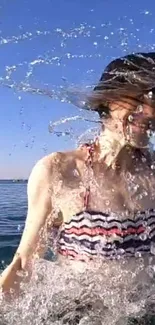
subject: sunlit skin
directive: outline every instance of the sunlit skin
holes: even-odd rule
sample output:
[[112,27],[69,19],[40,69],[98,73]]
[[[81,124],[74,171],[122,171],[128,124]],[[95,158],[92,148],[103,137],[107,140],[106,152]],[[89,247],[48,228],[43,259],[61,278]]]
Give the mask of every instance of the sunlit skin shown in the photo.
[[[123,218],[126,212],[131,213],[134,211],[150,209],[155,207],[155,197],[154,193],[155,179],[154,169],[148,166],[147,156],[149,155],[148,143],[149,137],[147,132],[148,126],[151,122],[151,131],[153,131],[155,119],[155,109],[148,100],[140,101],[132,99],[122,98],[123,100],[111,103],[110,108],[111,111],[110,116],[106,121],[103,120],[105,127],[98,138],[95,142],[92,167],[87,162],[89,153],[86,147],[82,146],[73,151],[61,153],[53,153],[38,161],[31,173],[28,184],[28,209],[25,227],[18,249],[11,263],[3,272],[0,279],[0,285],[4,293],[8,293],[12,288],[17,295],[20,290],[20,284],[23,280],[22,273],[26,272],[24,279],[28,282],[31,276],[35,259],[42,258],[46,250],[49,235],[54,224],[61,225],[62,223],[71,219],[72,215],[84,210],[84,197],[87,185],[90,184],[90,196],[89,209],[106,212],[107,208],[107,199],[109,202],[108,209],[117,213]],[[128,191],[126,173],[130,173],[135,177],[135,181],[139,186],[138,191],[146,190],[148,194],[144,199],[139,196],[133,195]],[[120,148],[111,159],[115,162],[118,157],[119,171],[113,163],[109,166],[107,162],[112,155],[112,148],[115,141],[120,144]],[[145,154],[145,160],[142,162],[136,161],[133,152],[134,148],[141,148]],[[136,110],[139,105],[143,105],[142,111],[137,111],[136,120],[128,119],[126,125],[126,117],[133,114],[134,119]],[[128,133],[128,140],[125,131],[129,124],[130,129]],[[56,209],[55,207],[59,207],[59,215],[55,213]],[[109,148],[109,139],[111,147]],[[137,174],[137,166],[139,169]],[[76,168],[77,173],[74,172]]]

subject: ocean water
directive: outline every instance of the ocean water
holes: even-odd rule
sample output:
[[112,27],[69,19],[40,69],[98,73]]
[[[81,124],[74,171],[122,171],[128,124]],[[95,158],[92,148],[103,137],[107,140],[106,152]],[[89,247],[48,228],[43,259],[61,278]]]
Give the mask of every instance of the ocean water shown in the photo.
[[19,243],[24,224],[26,216],[27,208],[27,194],[26,196],[27,188],[27,181],[21,181],[17,182],[12,180],[0,180],[0,266],[2,269],[5,263],[6,266],[11,259]]
[[[52,262],[41,260],[36,264],[30,285],[24,288],[25,295],[11,303],[0,304],[0,325],[12,325],[16,324],[29,325],[64,325],[126,325],[155,325],[155,261],[148,262],[141,258],[134,261],[131,260],[124,263],[120,261],[109,262],[94,264],[93,261],[90,265],[66,262]],[[26,181],[15,182],[2,180],[0,183],[0,257],[1,269],[10,262],[13,255],[18,245],[24,225],[27,209]]]

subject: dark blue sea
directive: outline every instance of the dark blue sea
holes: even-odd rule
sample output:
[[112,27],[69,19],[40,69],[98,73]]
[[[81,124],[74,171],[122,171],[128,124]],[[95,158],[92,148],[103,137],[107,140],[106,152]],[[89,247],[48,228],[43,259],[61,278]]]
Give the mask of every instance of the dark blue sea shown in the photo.
[[4,268],[4,265],[8,264],[11,260],[16,249],[19,243],[23,229],[27,211],[27,181],[5,180],[0,180],[0,269]]

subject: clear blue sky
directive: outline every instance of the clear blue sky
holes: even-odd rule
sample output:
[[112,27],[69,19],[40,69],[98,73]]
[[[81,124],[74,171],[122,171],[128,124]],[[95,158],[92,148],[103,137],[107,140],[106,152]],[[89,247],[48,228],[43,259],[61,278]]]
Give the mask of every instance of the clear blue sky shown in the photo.
[[[133,1],[129,0],[94,0],[16,0],[12,1],[0,0],[0,76],[5,83],[19,83],[26,80],[33,87],[46,88],[58,90],[62,86],[75,86],[84,91],[86,86],[95,84],[99,78],[106,64],[115,57],[135,51],[153,51],[155,46],[155,32],[154,28],[155,14],[155,0],[146,1],[142,0]],[[0,111],[0,178],[13,178],[28,177],[32,167],[37,160],[47,153],[74,148],[75,144],[75,139],[71,137],[58,137],[49,133],[48,128],[49,122],[58,120],[63,117],[83,114],[73,105],[50,99],[46,96],[33,95],[29,93],[20,92],[0,85],[0,96],[1,100]],[[72,127],[75,137],[93,124],[83,123],[79,121],[60,126],[57,130],[61,130]],[[8,80],[8,66],[15,70],[11,75],[12,80]],[[40,58],[46,62],[37,63]]]

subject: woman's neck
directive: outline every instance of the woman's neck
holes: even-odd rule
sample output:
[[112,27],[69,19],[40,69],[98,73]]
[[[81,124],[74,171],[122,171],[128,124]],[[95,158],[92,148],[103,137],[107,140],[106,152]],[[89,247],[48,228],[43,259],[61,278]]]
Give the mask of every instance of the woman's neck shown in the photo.
[[118,155],[122,149],[126,144],[125,139],[122,133],[123,132],[118,132],[118,129],[116,132],[116,129],[111,127],[108,124],[100,134],[97,140],[98,146],[99,147],[98,151],[99,153],[98,160],[104,160],[104,161],[109,168],[110,166],[115,169],[115,165],[116,159]]

